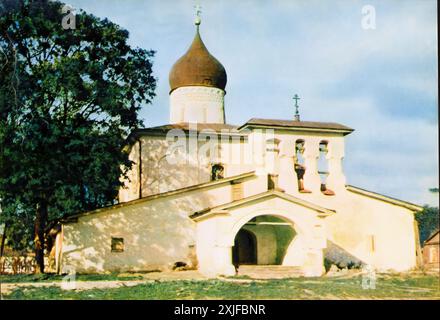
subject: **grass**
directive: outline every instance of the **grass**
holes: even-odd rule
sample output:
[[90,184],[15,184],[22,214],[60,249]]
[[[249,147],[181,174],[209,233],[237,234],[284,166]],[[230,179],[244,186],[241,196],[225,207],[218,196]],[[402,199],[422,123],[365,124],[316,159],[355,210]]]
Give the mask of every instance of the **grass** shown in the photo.
[[[55,282],[63,280],[64,276],[55,274],[19,274],[17,275],[0,275],[0,283],[13,283],[36,282]],[[138,274],[130,274],[126,273],[122,274],[118,273],[111,273],[107,274],[76,274],[76,281],[102,281],[125,280],[139,280],[143,279],[142,275]]]
[[413,276],[387,276],[379,276],[376,282],[376,289],[363,289],[361,285],[362,277],[358,276],[350,278],[302,278],[256,281],[242,281],[238,279],[218,280],[203,280],[159,281],[144,283],[134,286],[103,289],[77,290],[63,290],[57,285],[46,287],[24,287],[16,288],[3,298],[8,299],[91,299],[95,300],[106,299],[241,299],[373,299],[440,299],[439,280],[438,276],[427,275]]

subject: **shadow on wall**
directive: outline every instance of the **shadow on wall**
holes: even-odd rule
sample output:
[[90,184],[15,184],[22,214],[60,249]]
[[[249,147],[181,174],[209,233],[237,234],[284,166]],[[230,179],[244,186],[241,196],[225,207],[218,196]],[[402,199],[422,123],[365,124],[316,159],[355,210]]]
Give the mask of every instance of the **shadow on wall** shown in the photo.
[[344,268],[353,269],[360,268],[366,264],[365,262],[359,259],[341,247],[337,245],[333,242],[327,239],[327,247],[324,251],[325,267],[327,272],[329,270],[332,264],[336,265],[340,269]]
[[[66,234],[68,244],[73,246],[65,247],[63,263],[63,269],[70,266],[80,267],[82,272],[129,271],[142,271],[161,270],[173,268],[176,264],[185,264],[191,268],[197,268],[197,261],[195,253],[195,223],[187,216],[194,212],[209,207],[213,201],[210,195],[196,191],[182,196],[171,196],[165,199],[158,199],[114,209],[106,212],[83,217],[79,221],[66,226]],[[112,251],[112,238],[123,238],[123,250],[119,252]]]
[[[212,158],[209,149],[206,154],[202,154],[200,160],[197,156],[191,157],[180,149],[173,150],[170,146],[172,142],[162,139],[155,139],[143,144],[142,181],[142,192],[143,196],[160,193],[210,181],[211,175],[211,166],[218,161],[213,153]],[[204,141],[197,141],[199,151],[203,147]],[[168,160],[172,161],[169,164]]]

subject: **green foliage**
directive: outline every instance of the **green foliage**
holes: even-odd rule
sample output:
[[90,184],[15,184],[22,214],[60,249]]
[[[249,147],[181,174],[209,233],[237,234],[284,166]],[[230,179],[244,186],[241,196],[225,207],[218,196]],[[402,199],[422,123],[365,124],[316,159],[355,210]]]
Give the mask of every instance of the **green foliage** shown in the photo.
[[126,152],[122,152],[129,131],[141,125],[138,114],[142,104],[152,102],[156,81],[152,74],[152,58],[155,52],[137,48],[132,48],[127,44],[128,32],[106,19],[101,19],[82,11],[76,13],[76,29],[63,30],[61,22],[64,15],[61,11],[63,3],[46,0],[7,0],[0,3],[0,201],[2,212],[0,222],[5,221],[7,225],[8,244],[20,249],[26,247],[32,239],[32,222],[35,216],[35,206],[43,200],[48,205],[49,219],[93,209],[113,203],[121,183],[119,177],[125,174],[132,164]]
[[438,230],[439,226],[439,208],[435,207],[426,206],[424,206],[424,210],[416,215],[416,219],[418,223],[419,227],[420,239],[421,244],[436,230]]

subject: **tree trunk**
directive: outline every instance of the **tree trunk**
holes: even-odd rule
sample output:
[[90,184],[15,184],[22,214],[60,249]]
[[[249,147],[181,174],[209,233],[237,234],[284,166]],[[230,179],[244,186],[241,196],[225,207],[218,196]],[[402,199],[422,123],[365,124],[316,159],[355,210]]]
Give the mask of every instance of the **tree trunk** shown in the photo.
[[3,255],[5,245],[6,235],[6,230],[7,226],[6,223],[5,223],[3,232],[1,240],[0,251],[0,258],[4,256]]
[[44,252],[45,242],[44,233],[46,226],[48,216],[47,211],[47,202],[43,200],[37,204],[36,213],[36,218],[34,224],[34,228],[35,236],[34,240],[35,248],[35,257],[37,265],[35,271],[37,273],[44,273]]

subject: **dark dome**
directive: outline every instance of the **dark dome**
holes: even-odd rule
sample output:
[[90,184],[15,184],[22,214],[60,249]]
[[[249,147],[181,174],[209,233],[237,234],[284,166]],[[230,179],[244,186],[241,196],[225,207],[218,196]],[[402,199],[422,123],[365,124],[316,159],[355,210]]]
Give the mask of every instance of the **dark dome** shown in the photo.
[[196,35],[189,49],[173,66],[169,74],[170,92],[177,88],[185,86],[205,86],[218,88],[224,90],[226,85],[227,79],[226,71],[221,63],[209,53],[201,38],[197,27]]

